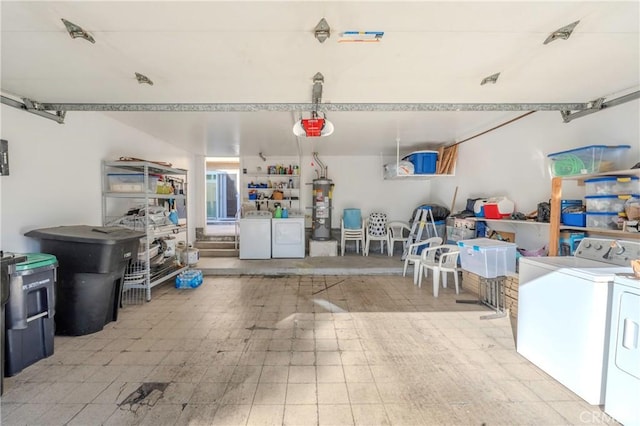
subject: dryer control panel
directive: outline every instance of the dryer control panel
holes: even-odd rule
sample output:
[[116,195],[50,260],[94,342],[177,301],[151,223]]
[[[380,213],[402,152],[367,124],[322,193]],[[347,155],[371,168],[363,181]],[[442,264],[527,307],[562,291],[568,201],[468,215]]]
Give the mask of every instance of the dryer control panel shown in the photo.
[[595,238],[587,237],[582,240],[576,250],[575,255],[577,257],[608,263],[614,265],[628,267],[630,266],[630,261],[636,259],[640,259],[640,242],[635,242],[624,240],[604,238]]

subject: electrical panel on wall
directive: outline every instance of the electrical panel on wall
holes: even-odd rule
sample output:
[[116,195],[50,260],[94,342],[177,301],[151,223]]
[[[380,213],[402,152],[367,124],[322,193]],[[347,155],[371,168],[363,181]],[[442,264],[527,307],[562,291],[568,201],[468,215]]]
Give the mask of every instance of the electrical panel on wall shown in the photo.
[[0,140],[0,176],[5,176],[9,175],[9,169],[8,148],[8,140]]

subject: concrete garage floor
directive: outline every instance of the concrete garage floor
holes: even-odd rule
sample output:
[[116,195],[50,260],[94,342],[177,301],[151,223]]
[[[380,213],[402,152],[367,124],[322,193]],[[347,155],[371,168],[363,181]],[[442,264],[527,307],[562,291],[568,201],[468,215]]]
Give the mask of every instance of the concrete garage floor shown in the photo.
[[[543,425],[613,423],[598,407],[589,405],[516,353],[509,319],[480,320],[489,310],[477,305],[455,304],[455,291],[448,287],[435,300],[429,286],[415,287],[410,279],[392,275],[208,276],[198,289],[177,290],[169,283],[154,288],[151,302],[121,308],[118,321],[109,323],[101,332],[79,337],[55,336],[55,353],[5,380],[5,394],[2,399],[2,425],[125,425],[281,425]],[[457,298],[471,298],[463,292]]]

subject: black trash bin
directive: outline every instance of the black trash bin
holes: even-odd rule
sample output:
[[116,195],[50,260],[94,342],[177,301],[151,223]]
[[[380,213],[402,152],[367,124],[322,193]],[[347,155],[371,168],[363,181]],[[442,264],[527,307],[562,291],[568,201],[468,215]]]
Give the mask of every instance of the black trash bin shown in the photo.
[[15,264],[26,261],[28,259],[23,255],[18,255],[11,253],[5,253],[0,250],[0,285],[1,289],[0,298],[1,305],[0,324],[0,342],[2,342],[3,348],[0,352],[0,397],[3,393],[4,363],[5,365],[4,346],[6,345],[5,338],[5,305],[7,304],[10,294],[10,274],[15,273]]
[[121,299],[123,278],[127,266],[131,259],[137,257],[139,242],[145,233],[120,227],[103,227],[83,225],[73,225],[39,229],[27,232],[26,236],[41,239],[41,251],[55,255],[59,263],[56,291],[56,334],[77,336],[89,334],[102,330],[107,323],[116,321]]
[[49,254],[35,253],[26,255],[26,260],[15,265],[9,276],[10,297],[5,308],[6,332],[4,343],[5,357],[5,375],[9,377],[19,373],[25,368],[39,360],[51,356],[54,351],[54,344],[55,286],[57,261],[55,256]]

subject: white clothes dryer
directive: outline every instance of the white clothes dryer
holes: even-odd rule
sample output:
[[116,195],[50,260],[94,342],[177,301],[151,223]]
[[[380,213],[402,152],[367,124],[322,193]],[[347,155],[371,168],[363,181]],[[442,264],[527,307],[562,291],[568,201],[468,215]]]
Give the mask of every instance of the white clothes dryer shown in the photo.
[[581,241],[574,256],[526,257],[520,259],[519,276],[517,351],[522,355],[590,404],[600,405],[605,403],[606,376],[612,294],[615,273],[631,273],[630,260],[640,258],[640,243],[609,239],[586,238]]
[[604,412],[626,426],[640,426],[640,347],[639,343],[640,335],[640,279],[631,274],[617,275],[614,279],[612,303],[612,310],[605,404]]
[[306,246],[305,220],[304,213],[290,212],[288,218],[272,219],[272,258],[304,258]]

